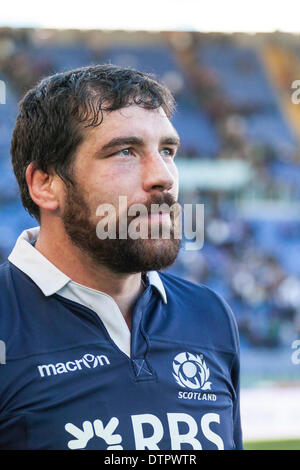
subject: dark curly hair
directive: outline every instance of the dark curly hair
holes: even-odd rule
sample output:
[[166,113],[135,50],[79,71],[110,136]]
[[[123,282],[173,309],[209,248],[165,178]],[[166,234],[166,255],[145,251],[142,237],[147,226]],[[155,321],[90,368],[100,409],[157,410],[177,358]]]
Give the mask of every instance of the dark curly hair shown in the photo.
[[29,164],[33,161],[37,169],[47,172],[51,169],[67,184],[72,184],[72,159],[78,146],[83,140],[85,127],[96,126],[100,125],[103,119],[103,111],[109,112],[134,104],[150,109],[163,108],[169,118],[175,107],[174,99],[169,90],[162,85],[151,75],[127,68],[122,68],[112,65],[97,65],[77,69],[62,73],[58,73],[43,79],[35,87],[28,91],[20,103],[11,143],[11,153],[14,172],[19,185],[22,202],[25,208],[38,220],[40,219],[39,208],[31,199],[25,177],[25,173]]

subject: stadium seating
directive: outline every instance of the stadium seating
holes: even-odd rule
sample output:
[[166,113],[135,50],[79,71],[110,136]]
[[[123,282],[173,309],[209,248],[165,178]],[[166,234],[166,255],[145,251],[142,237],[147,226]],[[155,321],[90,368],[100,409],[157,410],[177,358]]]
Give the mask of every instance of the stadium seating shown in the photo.
[[235,106],[240,108],[247,107],[251,108],[260,107],[267,107],[271,108],[275,106],[277,101],[275,93],[269,83],[258,54],[251,48],[243,47],[219,42],[219,43],[210,44],[199,46],[197,50],[197,57],[199,62],[202,66],[212,70],[215,74],[220,86],[231,103]]
[[252,113],[249,115],[244,117],[244,121],[246,132],[246,138],[250,141],[255,141],[272,147],[278,154],[285,153],[291,154],[297,150],[297,141],[291,127],[290,127],[280,111],[274,111],[270,112]]
[[46,58],[48,63],[50,64],[49,69],[49,73],[61,72],[87,65],[93,60],[91,49],[83,44],[79,43],[80,44],[59,45],[45,45],[38,47],[37,45],[30,50],[30,56],[32,61],[37,62]]

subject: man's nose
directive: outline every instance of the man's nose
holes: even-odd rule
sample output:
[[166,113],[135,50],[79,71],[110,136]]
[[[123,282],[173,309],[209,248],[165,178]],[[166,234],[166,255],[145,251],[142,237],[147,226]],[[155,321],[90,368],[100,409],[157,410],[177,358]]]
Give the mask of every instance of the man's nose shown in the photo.
[[143,189],[147,192],[157,189],[162,191],[165,190],[171,190],[174,186],[176,182],[176,178],[177,172],[174,162],[167,164],[162,156],[158,153],[152,153],[144,160],[143,165]]

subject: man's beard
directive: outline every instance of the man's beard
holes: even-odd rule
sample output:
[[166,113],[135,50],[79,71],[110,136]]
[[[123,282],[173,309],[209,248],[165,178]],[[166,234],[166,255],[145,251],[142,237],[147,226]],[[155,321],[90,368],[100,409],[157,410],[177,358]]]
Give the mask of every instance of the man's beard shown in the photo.
[[[98,238],[96,232],[96,227],[97,223],[93,221],[91,211],[82,191],[78,186],[68,185],[66,196],[65,207],[63,212],[62,219],[67,234],[74,245],[76,246],[97,265],[101,265],[116,273],[137,273],[164,269],[173,264],[177,257],[180,247],[180,239],[174,237],[174,214],[172,214],[170,236],[168,239],[150,239],[133,239],[128,236],[124,239],[118,237],[118,227],[119,221],[117,217],[116,239],[108,238],[103,240]],[[145,205],[150,215],[151,204],[166,204],[170,207],[177,202],[170,194],[162,194],[154,196]],[[128,217],[128,225],[135,218],[133,217]]]

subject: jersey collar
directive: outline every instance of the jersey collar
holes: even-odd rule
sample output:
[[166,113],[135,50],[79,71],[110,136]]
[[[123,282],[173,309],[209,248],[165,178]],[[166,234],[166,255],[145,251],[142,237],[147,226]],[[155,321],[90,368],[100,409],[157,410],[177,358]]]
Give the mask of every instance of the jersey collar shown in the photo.
[[[39,233],[40,227],[35,227],[23,231],[17,240],[15,245],[11,253],[8,258],[9,261],[31,278],[36,285],[41,289],[45,296],[49,296],[57,292],[65,286],[72,280],[60,270],[36,249],[35,249],[33,245]],[[156,288],[160,294],[164,303],[167,303],[166,293],[161,279],[157,271],[148,271],[147,276],[150,284]]]

